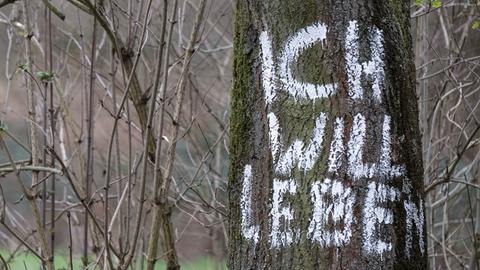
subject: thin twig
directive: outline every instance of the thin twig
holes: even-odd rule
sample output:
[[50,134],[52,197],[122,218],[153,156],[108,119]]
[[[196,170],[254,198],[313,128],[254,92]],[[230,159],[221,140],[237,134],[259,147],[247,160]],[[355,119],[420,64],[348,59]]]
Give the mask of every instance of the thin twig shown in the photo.
[[42,172],[48,172],[59,175],[63,175],[62,171],[58,169],[49,167],[38,166],[28,165],[19,165],[14,168],[12,167],[0,167],[0,173],[9,173],[19,171],[23,171]]
[[42,0],[46,7],[58,17],[63,21],[65,20],[65,14],[62,12],[51,3],[50,2],[49,0]]

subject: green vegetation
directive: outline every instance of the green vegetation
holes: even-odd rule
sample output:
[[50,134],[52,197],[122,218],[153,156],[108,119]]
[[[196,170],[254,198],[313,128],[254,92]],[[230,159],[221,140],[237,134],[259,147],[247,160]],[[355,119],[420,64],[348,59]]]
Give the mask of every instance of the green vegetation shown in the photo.
[[[442,2],[439,0],[430,0],[431,7],[436,8],[440,8],[442,6]],[[421,0],[415,0],[414,5],[417,6],[421,6],[424,2],[428,2],[427,1]]]
[[[10,270],[36,270],[40,269],[40,260],[30,253],[26,252],[19,252],[12,261],[9,262]],[[205,257],[194,261],[181,263],[182,270],[209,270],[218,269],[214,260],[210,258]],[[60,270],[66,269],[70,270],[68,254],[57,253],[55,257],[55,269]],[[75,256],[74,259],[73,266],[75,270],[81,269],[81,262],[80,257]],[[166,269],[165,263],[163,261],[159,261],[156,266],[155,270],[161,270]],[[0,255],[6,260],[8,260],[10,253],[7,251],[0,251]],[[140,269],[140,262],[136,262],[136,266],[135,269]],[[227,269],[224,263],[222,263],[222,269]],[[4,265],[1,265],[0,270],[2,266]],[[145,265],[146,268],[146,262]]]

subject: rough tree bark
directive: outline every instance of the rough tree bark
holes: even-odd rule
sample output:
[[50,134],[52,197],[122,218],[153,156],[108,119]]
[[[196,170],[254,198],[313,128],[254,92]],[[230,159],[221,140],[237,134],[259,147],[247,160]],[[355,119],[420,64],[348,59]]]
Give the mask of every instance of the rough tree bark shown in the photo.
[[230,269],[427,269],[423,202],[422,164],[412,46],[409,17],[409,1],[384,0],[330,1],[304,0],[244,0],[237,3],[235,43],[234,82],[232,98],[229,189],[230,199]]

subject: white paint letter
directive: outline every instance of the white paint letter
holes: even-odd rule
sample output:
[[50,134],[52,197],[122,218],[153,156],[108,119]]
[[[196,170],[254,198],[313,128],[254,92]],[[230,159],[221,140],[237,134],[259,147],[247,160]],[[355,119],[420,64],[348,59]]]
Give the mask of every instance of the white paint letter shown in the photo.
[[[327,178],[322,182],[316,182],[312,185],[311,198],[314,204],[313,215],[309,227],[309,233],[314,241],[319,242],[323,247],[334,246],[340,246],[345,245],[349,242],[352,235],[351,228],[353,221],[353,207],[355,199],[353,192],[350,188],[345,188],[341,182],[331,180]],[[331,203],[325,203],[326,198],[331,198]],[[341,229],[334,227],[342,223]],[[333,229],[327,230],[328,226],[332,226]]]
[[385,177],[399,177],[405,175],[405,166],[392,165],[391,150],[391,134],[390,130],[391,120],[390,116],[386,115],[384,117],[382,136],[382,145],[380,161],[379,168],[379,172],[380,176]]
[[325,179],[324,183],[320,182],[315,182],[312,186],[311,195],[311,200],[313,201],[314,205],[312,220],[310,221],[309,230],[309,234],[313,238],[311,239],[318,242],[324,247],[329,245],[331,241],[330,233],[325,231],[325,226],[327,225],[329,213],[332,211],[333,205],[331,204],[327,204],[324,202],[326,193],[328,192],[331,180]]
[[344,152],[344,146],[343,142],[344,134],[344,122],[342,118],[337,118],[335,122],[334,132],[333,137],[331,144],[330,150],[328,168],[329,166],[329,172],[337,172],[341,165],[341,156]]
[[243,176],[243,183],[241,201],[241,222],[242,232],[245,238],[249,240],[253,240],[254,244],[258,242],[258,226],[252,225],[253,218],[252,217],[252,169],[251,165],[246,165],[244,169]]
[[307,27],[301,30],[287,40],[282,53],[279,66],[280,74],[280,78],[286,87],[288,92],[296,99],[300,99],[300,98],[313,100],[321,98],[325,98],[335,93],[336,91],[336,84],[329,84],[321,85],[303,82],[295,79],[292,70],[291,66],[298,58],[303,51],[317,43],[321,43],[321,46],[326,41],[327,27],[326,25],[319,23]]
[[377,101],[381,101],[381,87],[384,81],[384,64],[382,59],[384,50],[383,45],[383,33],[378,28],[374,27],[371,29],[372,39],[370,43],[371,57],[371,61],[362,63],[359,62],[359,41],[357,21],[350,21],[346,36],[346,60],[348,80],[352,99],[356,100],[363,99],[364,95],[361,83],[362,74],[371,76],[373,83],[372,88],[373,92],[373,96]]
[[[305,172],[311,170],[320,154],[324,137],[325,127],[327,119],[325,113],[322,113],[316,120],[312,136],[308,145],[305,146],[304,142],[299,140],[295,140],[290,147],[281,153],[278,161],[275,167],[276,172],[281,174],[288,175],[298,162],[298,167]],[[270,130],[270,134],[279,134],[279,132]],[[276,128],[280,128],[277,125]]]
[[272,154],[272,156],[275,160],[278,153],[281,147],[280,139],[281,140],[280,128],[278,120],[274,113],[270,113],[267,115],[269,126],[269,132],[270,146]]
[[266,31],[263,31],[260,35],[259,40],[260,40],[262,55],[262,84],[265,92],[265,96],[267,104],[271,104],[274,98],[274,68],[273,55],[271,41]]
[[368,190],[363,213],[364,227],[363,238],[364,236],[364,248],[367,253],[374,253],[381,254],[392,249],[392,244],[381,239],[377,236],[376,231],[379,226],[391,224],[393,223],[393,214],[392,210],[380,206],[378,205],[393,201],[398,197],[398,193],[394,189],[381,183],[371,182],[368,185]]
[[348,143],[348,172],[351,177],[355,180],[362,178],[369,178],[373,177],[375,168],[375,164],[370,165],[363,163],[363,158],[364,148],[366,133],[366,119],[362,114],[358,114],[354,117],[352,129],[350,136],[350,139]]
[[[293,213],[290,207],[280,206],[283,202],[283,196],[287,193],[291,194],[295,194],[297,188],[294,180],[285,181],[274,179],[273,184],[273,188],[272,209],[271,213],[272,219],[272,225],[270,237],[271,243],[273,247],[285,246],[291,244],[293,240],[293,234],[290,222],[293,218]],[[284,221],[282,225],[280,224],[282,219]]]
[[418,239],[418,243],[422,254],[424,254],[424,240],[423,231],[424,219],[423,202],[424,201],[420,200],[420,209],[418,209],[414,202],[413,202],[409,196],[409,200],[404,201],[404,206],[406,213],[406,248],[405,252],[408,257],[410,257],[410,253],[412,248],[413,242],[413,225],[415,225]]

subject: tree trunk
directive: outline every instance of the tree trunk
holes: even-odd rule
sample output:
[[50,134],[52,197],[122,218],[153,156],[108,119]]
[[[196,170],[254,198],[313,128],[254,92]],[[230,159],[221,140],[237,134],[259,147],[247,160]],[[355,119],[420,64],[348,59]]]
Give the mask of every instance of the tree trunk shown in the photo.
[[230,269],[427,269],[426,239],[424,221],[422,165],[412,45],[409,17],[409,1],[384,0],[330,1],[304,0],[245,0],[237,2],[235,43],[234,82],[232,98],[229,188],[230,200]]

